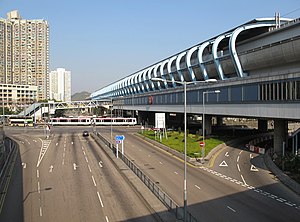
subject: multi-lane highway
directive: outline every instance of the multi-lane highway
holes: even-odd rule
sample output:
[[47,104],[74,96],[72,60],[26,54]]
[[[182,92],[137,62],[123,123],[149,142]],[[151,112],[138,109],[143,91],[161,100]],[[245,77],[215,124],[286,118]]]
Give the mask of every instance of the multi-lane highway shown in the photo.
[[[124,176],[128,169],[123,168],[124,173],[122,173],[98,145],[90,136],[86,137],[82,136],[82,128],[71,127],[67,128],[56,128],[52,130],[52,135],[48,138],[46,138],[43,130],[27,129],[6,129],[6,134],[17,142],[20,147],[20,157],[16,163],[14,179],[10,186],[8,197],[0,218],[1,221],[23,221],[27,222],[38,221],[103,221],[107,222],[112,221],[161,221],[158,216],[165,208],[161,205],[155,204],[156,210],[158,209],[162,211],[155,213],[153,206],[146,201],[147,192],[136,189]],[[160,202],[153,195],[154,201]]]
[[[242,145],[237,145],[233,147],[226,147],[220,151],[210,166],[202,166],[198,167],[188,166],[188,210],[194,216],[201,221],[299,221],[300,215],[300,197],[291,191],[283,185],[268,171],[263,162],[262,157],[245,150]],[[183,164],[181,160],[143,140],[131,134],[137,129],[119,127],[113,129],[113,135],[125,135],[125,154],[131,159],[151,178],[156,182],[178,203],[182,205],[183,195]],[[110,128],[98,127],[97,130],[101,132],[105,137],[110,138]]]

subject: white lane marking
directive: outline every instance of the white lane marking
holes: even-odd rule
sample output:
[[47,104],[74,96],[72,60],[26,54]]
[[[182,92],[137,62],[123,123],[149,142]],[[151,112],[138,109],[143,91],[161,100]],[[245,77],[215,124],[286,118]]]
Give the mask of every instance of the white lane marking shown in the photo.
[[236,212],[236,210],[235,210],[229,206],[227,206],[227,208],[234,212]]
[[58,146],[58,143],[56,143],[56,146]]
[[63,158],[62,165],[64,165],[64,160]]
[[280,199],[277,199],[277,201],[282,202],[286,202],[287,200],[282,198],[278,198]]
[[196,188],[200,190],[201,188],[197,185],[195,185]]
[[64,144],[64,147],[66,147],[66,144]]
[[37,178],[39,178],[39,170],[37,168]]
[[173,172],[177,175],[178,175],[178,172]]
[[84,150],[84,147],[82,145],[82,150]]
[[50,145],[51,141],[52,140],[40,140],[42,141],[42,145],[38,159],[37,166],[38,167],[47,151]]
[[103,209],[104,206],[102,200],[98,191],[97,192],[97,193],[100,203]]
[[40,218],[42,215],[42,209],[40,205]]
[[85,150],[84,152],[83,150],[83,154],[86,156]]
[[100,168],[104,167],[103,166],[101,163],[103,162],[101,160],[99,163]]
[[253,165],[251,165],[250,171],[254,171],[255,172],[260,171]]
[[49,172],[52,172],[53,170],[53,166],[52,164],[49,168]]
[[240,168],[238,163],[237,166],[238,170],[240,173]]
[[86,156],[85,159],[88,164],[88,160]]
[[242,149],[239,153],[239,156],[243,151]]
[[222,166],[227,167],[228,166],[226,162],[224,161],[223,160],[219,166]]
[[32,141],[36,143],[37,141],[38,140],[34,140]]
[[89,171],[92,172],[92,171],[89,164],[88,165]]
[[94,178],[92,174],[92,179],[95,187],[96,186],[97,186]]
[[162,162],[158,162],[162,165],[164,164]]
[[[232,182],[236,184],[246,188],[255,192],[261,195],[263,195],[267,197],[277,201],[281,203],[294,208],[298,210],[300,210],[300,205],[298,205],[287,200],[279,197],[275,195],[256,188],[252,186],[247,184],[242,175],[241,176],[241,177],[244,182],[244,183],[235,179],[229,178],[228,179]],[[210,173],[220,177],[223,175],[215,171],[202,166],[198,168],[209,172],[211,172]],[[225,179],[227,178],[225,177],[224,177]]]
[[240,156],[237,157],[237,162],[239,162],[239,158]]
[[229,155],[227,151],[225,154],[226,157],[229,157]]
[[244,178],[242,174],[241,177],[243,181],[244,184],[247,185],[246,180],[245,182]]
[[74,143],[72,140],[71,144],[73,145]]
[[40,193],[40,185],[39,180],[37,184],[38,188],[38,193]]
[[290,202],[286,202],[285,204],[292,207],[296,206],[296,204]]
[[109,222],[109,220],[107,216],[105,216],[106,220],[106,222]]
[[63,159],[65,156],[65,152],[63,152]]

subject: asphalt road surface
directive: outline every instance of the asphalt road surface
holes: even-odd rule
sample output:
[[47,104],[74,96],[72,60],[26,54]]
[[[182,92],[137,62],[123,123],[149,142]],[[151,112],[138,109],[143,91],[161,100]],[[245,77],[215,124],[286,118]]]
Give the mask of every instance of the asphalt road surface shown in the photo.
[[[242,144],[235,147],[227,147],[221,150],[210,166],[203,166],[195,167],[188,165],[187,173],[188,211],[200,221],[250,221],[299,221],[300,215],[300,197],[294,193],[279,182],[265,167],[261,157],[245,150],[244,151]],[[124,143],[125,153],[136,164],[172,198],[179,204],[183,206],[183,161],[174,156],[133,135],[131,135],[139,129],[132,127],[113,127],[113,138],[117,135],[124,135],[125,139]],[[110,127],[97,127],[97,131],[103,135],[110,140]]]
[[83,128],[59,128],[53,129],[52,134],[49,138],[46,138],[43,130],[21,129],[6,129],[6,134],[15,140],[20,146],[20,155],[16,164],[14,179],[10,185],[9,192],[2,214],[0,217],[0,221],[23,221],[28,222],[41,221],[45,222],[49,221],[70,221],[74,222],[79,221],[103,221],[107,222],[112,221],[129,221],[133,222],[144,221],[160,221],[157,216],[141,196],[126,181],[120,172],[116,168],[110,159],[104,153],[90,136],[86,137],[82,137]]

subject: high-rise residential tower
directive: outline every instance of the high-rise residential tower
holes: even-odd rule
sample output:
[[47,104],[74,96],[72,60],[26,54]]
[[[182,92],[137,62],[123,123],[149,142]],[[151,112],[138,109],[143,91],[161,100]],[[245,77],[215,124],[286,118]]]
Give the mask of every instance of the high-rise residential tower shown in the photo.
[[50,72],[49,77],[50,95],[50,99],[54,99],[58,101],[62,101],[64,102],[71,101],[71,72],[69,71],[67,71],[63,68],[58,68],[57,70],[53,71]]
[[5,84],[22,85],[37,86],[37,92],[35,100],[43,100],[48,99],[49,95],[48,79],[49,67],[49,29],[48,22],[42,19],[28,20],[21,18],[17,10],[7,13],[7,19],[0,19],[0,83]]

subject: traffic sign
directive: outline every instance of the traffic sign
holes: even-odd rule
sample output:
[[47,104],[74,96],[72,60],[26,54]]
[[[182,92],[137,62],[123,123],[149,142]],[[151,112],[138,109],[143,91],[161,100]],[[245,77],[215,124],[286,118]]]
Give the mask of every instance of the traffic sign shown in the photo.
[[206,142],[203,141],[199,142],[200,147],[205,147],[205,143]]
[[116,135],[115,138],[115,140],[120,140],[121,141],[125,139],[125,136],[123,135]]

